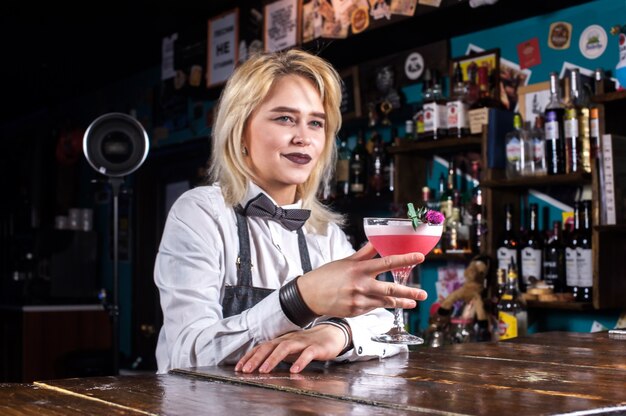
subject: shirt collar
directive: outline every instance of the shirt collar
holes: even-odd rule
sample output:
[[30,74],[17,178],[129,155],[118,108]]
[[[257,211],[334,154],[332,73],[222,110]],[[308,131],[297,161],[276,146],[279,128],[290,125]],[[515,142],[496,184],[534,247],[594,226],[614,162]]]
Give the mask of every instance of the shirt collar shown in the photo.
[[279,206],[284,209],[297,209],[302,208],[302,200],[300,199],[293,204],[281,205],[277,204],[275,200],[261,188],[252,181],[248,181],[247,191],[244,197],[241,202],[241,206],[245,207],[248,202],[252,199],[256,197],[260,193],[264,193],[275,205]]

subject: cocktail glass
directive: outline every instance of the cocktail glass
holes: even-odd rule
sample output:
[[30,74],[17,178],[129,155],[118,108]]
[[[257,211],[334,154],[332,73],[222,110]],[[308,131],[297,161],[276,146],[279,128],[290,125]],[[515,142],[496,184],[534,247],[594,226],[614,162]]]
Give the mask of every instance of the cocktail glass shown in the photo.
[[[420,224],[414,229],[412,219],[380,218],[364,218],[364,232],[370,242],[381,256],[385,256],[415,252],[420,252],[425,255],[433,249],[441,237],[443,226],[424,223]],[[372,337],[373,341],[395,344],[415,345],[422,344],[424,340],[405,331],[404,326],[403,312],[402,308],[394,308],[394,323],[392,328],[386,333]],[[391,270],[395,283],[402,285],[406,285],[410,273],[414,266],[408,266]]]

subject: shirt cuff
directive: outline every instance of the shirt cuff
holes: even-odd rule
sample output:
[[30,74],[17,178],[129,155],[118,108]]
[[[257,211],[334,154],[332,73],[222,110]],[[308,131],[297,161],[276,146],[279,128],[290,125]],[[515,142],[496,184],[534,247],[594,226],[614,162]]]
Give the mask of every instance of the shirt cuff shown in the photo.
[[256,343],[270,340],[286,333],[303,329],[290,321],[284,313],[281,307],[279,296],[279,290],[275,290],[254,306],[245,312],[247,325]]

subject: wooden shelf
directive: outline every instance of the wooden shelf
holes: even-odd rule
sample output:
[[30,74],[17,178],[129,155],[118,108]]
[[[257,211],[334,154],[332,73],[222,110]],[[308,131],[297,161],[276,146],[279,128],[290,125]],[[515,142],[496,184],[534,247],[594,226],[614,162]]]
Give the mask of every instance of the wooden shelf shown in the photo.
[[563,302],[531,301],[527,301],[527,305],[528,309],[557,309],[561,310],[584,311],[589,311],[594,310],[593,304],[585,302]]
[[600,103],[605,103],[622,100],[626,100],[626,90],[618,90],[620,91],[616,91],[609,93],[603,94],[595,96],[592,99],[593,102]]
[[482,136],[466,136],[468,137],[456,138],[446,138],[437,140],[423,141],[406,141],[400,145],[391,147],[387,150],[391,154],[424,153],[450,153],[462,151],[476,150],[476,151],[480,150],[482,143]]
[[532,176],[509,179],[495,179],[482,181],[481,186],[489,188],[517,188],[540,187],[544,187],[556,185],[565,185],[574,186],[590,184],[592,179],[590,173],[578,173],[574,174],[551,175],[543,176]]

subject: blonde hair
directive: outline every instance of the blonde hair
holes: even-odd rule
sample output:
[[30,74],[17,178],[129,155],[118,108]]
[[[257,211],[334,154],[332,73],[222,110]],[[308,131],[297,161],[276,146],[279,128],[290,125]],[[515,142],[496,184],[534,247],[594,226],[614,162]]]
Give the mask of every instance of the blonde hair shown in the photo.
[[310,80],[319,92],[326,115],[325,128],[326,141],[322,155],[307,180],[297,187],[297,194],[302,200],[302,207],[312,211],[306,227],[320,233],[324,233],[329,222],[343,224],[343,217],[330,210],[318,201],[317,194],[320,187],[328,184],[334,172],[336,157],[336,136],[341,126],[341,80],[335,69],[324,59],[301,50],[292,49],[285,52],[265,53],[255,55],[238,67],[227,82],[220,96],[219,105],[212,133],[213,143],[209,171],[209,181],[219,183],[226,203],[233,206],[241,202],[246,193],[248,181],[254,177],[244,161],[242,151],[244,130],[252,113],[266,97],[275,81],[281,77],[288,75],[298,75]]

